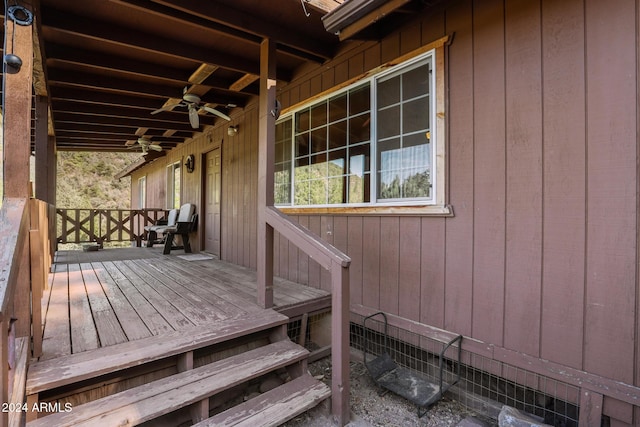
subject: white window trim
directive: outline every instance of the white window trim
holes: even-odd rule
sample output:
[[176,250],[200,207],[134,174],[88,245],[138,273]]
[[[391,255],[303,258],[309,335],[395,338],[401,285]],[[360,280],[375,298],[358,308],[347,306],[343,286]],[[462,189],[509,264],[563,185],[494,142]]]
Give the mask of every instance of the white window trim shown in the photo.
[[[172,209],[176,208],[173,202],[175,198],[175,172],[176,166],[180,171],[180,180],[182,184],[182,161],[177,161],[171,163],[167,165],[167,171],[166,175],[167,179],[167,190],[166,201],[167,209]],[[181,194],[178,195],[181,196]]]
[[[361,204],[344,204],[332,206],[324,205],[299,206],[281,205],[275,207],[288,214],[333,214],[420,215],[453,216],[453,207],[447,203],[447,187],[446,179],[447,173],[445,107],[445,46],[450,40],[448,35],[366,73],[293,106],[286,108],[282,113],[280,120],[295,119],[295,112],[308,107],[337,94],[362,84],[368,79],[372,82],[370,90],[374,91],[374,81],[390,73],[398,72],[399,68],[421,60],[429,54],[433,55],[432,66],[432,84],[436,99],[432,114],[431,138],[433,142],[433,162],[435,173],[432,177],[433,200],[428,203],[413,201],[380,202]],[[377,186],[377,160],[372,152],[371,164],[372,186]],[[376,135],[372,126],[370,139],[372,144]],[[375,107],[375,98],[372,93],[371,115]],[[292,164],[295,159],[292,151]],[[295,150],[294,143],[291,150]]]
[[146,207],[146,175],[141,177],[138,180],[138,200],[139,208],[141,209],[145,209]]

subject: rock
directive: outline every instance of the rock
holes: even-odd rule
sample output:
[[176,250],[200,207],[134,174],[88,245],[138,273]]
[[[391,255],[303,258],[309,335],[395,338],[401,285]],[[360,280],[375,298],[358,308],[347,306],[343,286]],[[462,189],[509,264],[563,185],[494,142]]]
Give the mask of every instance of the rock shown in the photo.
[[543,420],[533,415],[523,412],[511,407],[504,405],[499,415],[498,422],[499,427],[553,427],[547,424],[544,424]]
[[475,417],[467,417],[461,421],[455,426],[458,427],[492,427],[487,423]]

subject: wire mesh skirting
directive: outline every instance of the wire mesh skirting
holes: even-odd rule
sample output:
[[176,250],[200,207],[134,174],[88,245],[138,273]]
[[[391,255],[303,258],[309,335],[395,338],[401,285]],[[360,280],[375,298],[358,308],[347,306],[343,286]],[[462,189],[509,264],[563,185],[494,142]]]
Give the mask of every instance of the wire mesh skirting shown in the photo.
[[[579,401],[580,392],[577,387],[495,360],[463,350],[461,360],[461,380],[446,393],[447,397],[457,401],[474,411],[485,409],[488,415],[498,416],[486,407],[493,405],[498,411],[502,403],[538,417],[546,423],[558,427],[578,427]],[[436,381],[439,370],[439,353],[442,348],[442,342],[390,325],[388,329],[390,353],[396,363],[409,369],[429,380]],[[351,347],[362,352],[367,341],[367,351],[377,355],[385,344],[382,323],[367,322],[367,330],[362,325],[363,317],[352,313],[351,318],[350,333]],[[446,376],[452,379],[457,367],[456,358],[445,355]]]

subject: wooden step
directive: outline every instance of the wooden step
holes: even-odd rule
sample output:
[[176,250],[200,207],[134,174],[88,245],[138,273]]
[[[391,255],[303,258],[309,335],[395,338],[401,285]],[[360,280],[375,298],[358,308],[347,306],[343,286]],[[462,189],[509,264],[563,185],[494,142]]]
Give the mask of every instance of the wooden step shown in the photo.
[[304,360],[308,354],[307,350],[286,339],[190,370],[75,407],[71,412],[61,412],[52,414],[27,423],[27,427],[52,426],[134,426],[196,403],[235,386],[281,368],[289,366]]
[[331,395],[331,391],[329,387],[308,374],[304,375],[223,412],[194,425],[194,427],[221,427],[225,426],[248,427],[258,427],[277,426],[312,408]]
[[[34,396],[43,391],[49,390],[106,374],[181,354],[253,333],[285,325],[289,318],[272,310],[265,310],[256,313],[252,313],[240,318],[223,320],[205,328],[201,326],[172,332],[61,357],[33,363],[29,366],[26,389],[27,396]],[[32,397],[31,402],[38,399]]]

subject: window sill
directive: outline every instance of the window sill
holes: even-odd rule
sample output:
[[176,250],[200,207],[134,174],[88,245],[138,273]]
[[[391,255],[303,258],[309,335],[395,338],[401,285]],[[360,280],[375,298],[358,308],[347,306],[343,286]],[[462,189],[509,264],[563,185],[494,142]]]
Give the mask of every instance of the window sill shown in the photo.
[[358,207],[327,207],[323,208],[313,207],[308,208],[300,207],[276,207],[283,213],[289,215],[360,215],[365,216],[369,215],[374,216],[422,216],[445,217],[453,217],[454,214],[452,205],[431,205],[423,206],[392,206]]

